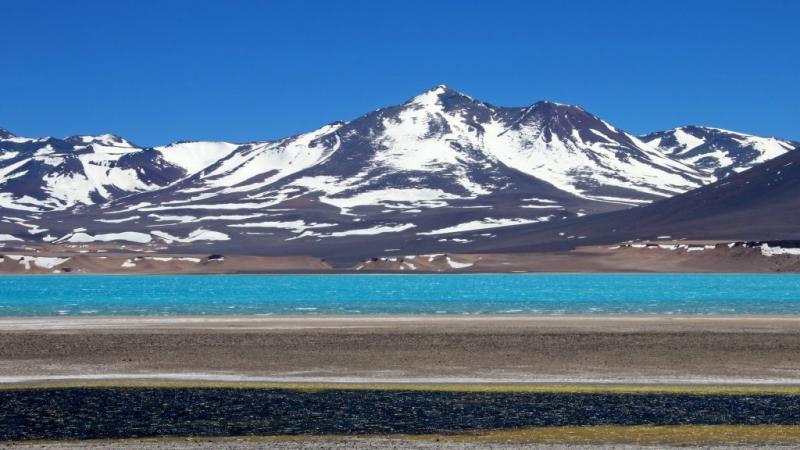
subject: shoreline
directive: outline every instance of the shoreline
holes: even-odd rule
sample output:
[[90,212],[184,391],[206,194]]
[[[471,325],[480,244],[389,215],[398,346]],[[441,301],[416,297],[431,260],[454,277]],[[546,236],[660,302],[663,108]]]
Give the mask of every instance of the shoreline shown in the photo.
[[667,448],[721,450],[752,445],[765,449],[788,450],[800,443],[800,425],[682,425],[662,426],[640,425],[596,425],[588,426],[525,427],[509,430],[474,430],[458,433],[424,434],[309,435],[168,436],[143,438],[46,440],[24,441],[0,441],[0,449],[13,449],[24,448],[46,450],[82,449],[103,450],[115,449],[156,450],[176,449],[183,450],[213,449],[240,450],[269,449],[294,450],[331,450],[361,448],[395,450],[406,449],[489,450],[519,450],[530,449],[532,445],[541,450],[609,450],[653,448]]
[[800,314],[738,314],[734,313],[694,314],[636,313],[556,314],[502,313],[436,314],[333,314],[311,313],[306,314],[154,315],[100,315],[0,316],[0,332],[27,331],[90,330],[147,330],[170,329],[177,331],[194,329],[225,330],[258,330],[347,329],[391,327],[395,328],[438,324],[442,325],[475,324],[491,327],[517,323],[530,327],[549,328],[565,327],[578,331],[582,328],[597,330],[606,327],[605,332],[623,332],[632,330],[617,327],[621,325],[636,325],[640,327],[652,327],[648,331],[684,329],[690,324],[696,332],[698,325],[716,325],[717,331],[726,331],[722,326],[727,323],[734,326],[727,331],[739,331],[743,329],[784,330],[793,325],[797,326],[800,333]]
[[386,384],[581,385],[606,384],[611,385],[800,386],[800,316],[582,315],[570,316],[500,315],[292,316],[157,316],[53,317],[0,318],[0,384],[108,382],[179,382],[311,384]]
[[800,394],[800,377],[783,379],[678,377],[670,378],[645,377],[639,378],[593,378],[554,376],[547,378],[515,377],[493,378],[429,378],[407,377],[398,378],[340,377],[279,377],[207,373],[112,373],[108,374],[33,376],[0,376],[0,390],[17,389],[85,388],[102,387],[160,388],[175,387],[195,389],[210,388],[243,388],[305,390],[382,390],[497,392],[555,392],[648,393],[657,392],[680,393],[727,394],[747,393],[752,394]]
[[433,318],[445,320],[454,320],[517,319],[529,320],[533,319],[550,320],[584,319],[588,320],[601,319],[607,320],[620,318],[641,320],[650,319],[701,320],[710,319],[739,318],[757,320],[788,318],[800,321],[800,314],[740,314],[732,313],[704,314],[630,313],[564,314],[510,313],[483,313],[467,314],[453,313],[443,314],[429,313],[390,313],[360,314],[237,314],[183,315],[179,314],[171,315],[107,315],[87,317],[83,316],[0,316],[0,322],[22,318],[41,319],[67,319],[72,320],[95,319],[124,319],[130,321],[157,319],[172,320],[188,319],[193,320],[222,320],[253,321],[284,319],[303,320],[310,319],[353,320],[396,320],[401,321]]
[[0,277],[23,277],[27,278],[46,277],[138,277],[181,276],[195,277],[212,276],[312,276],[316,275],[325,276],[355,276],[362,277],[395,275],[400,276],[467,276],[485,275],[498,276],[521,276],[574,275],[578,276],[607,275],[650,275],[654,276],[673,275],[677,276],[706,275],[734,276],[740,275],[779,276],[800,276],[800,271],[700,271],[638,271],[632,270],[610,271],[462,271],[407,271],[380,270],[358,271],[344,269],[332,269],[330,270],[316,271],[310,270],[275,271],[203,272],[134,272],[122,273],[118,272],[66,273],[40,272],[0,272]]
[[262,274],[266,275],[311,274],[405,274],[409,273],[430,274],[455,273],[486,274],[543,273],[569,274],[586,273],[743,273],[800,273],[800,260],[795,256],[778,252],[765,254],[761,248],[748,246],[746,242],[735,242],[714,240],[698,241],[657,240],[652,242],[578,246],[571,250],[528,252],[475,253],[465,252],[406,254],[399,250],[390,254],[364,256],[360,259],[342,259],[336,255],[285,255],[207,254],[194,252],[184,253],[190,249],[172,248],[170,253],[156,253],[146,248],[103,246],[64,247],[51,245],[19,248],[0,246],[0,274],[128,274],[132,275],[185,274]]

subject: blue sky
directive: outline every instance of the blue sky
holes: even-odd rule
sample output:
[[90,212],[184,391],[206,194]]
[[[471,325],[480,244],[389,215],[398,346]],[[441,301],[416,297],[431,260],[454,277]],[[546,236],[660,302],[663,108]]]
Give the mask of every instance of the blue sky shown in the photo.
[[318,1],[30,1],[0,0],[0,126],[25,136],[117,133],[141,145],[157,145],[180,139],[208,139],[238,141],[275,138],[306,131],[336,120],[348,120],[379,107],[396,104],[442,82],[474,97],[497,105],[522,106],[544,99],[577,104],[628,131],[640,133],[688,124],[710,125],[758,134],[800,139],[800,1],[569,1]]

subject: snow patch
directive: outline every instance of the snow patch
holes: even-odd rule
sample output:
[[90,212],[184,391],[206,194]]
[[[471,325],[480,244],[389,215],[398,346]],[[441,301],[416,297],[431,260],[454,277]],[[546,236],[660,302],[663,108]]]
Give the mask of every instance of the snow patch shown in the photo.
[[779,255],[789,255],[800,256],[800,248],[793,248],[771,247],[769,244],[763,243],[760,248],[762,255],[769,257]]
[[238,145],[225,142],[181,142],[162,147],[157,147],[156,150],[160,152],[166,161],[185,170],[189,174],[193,174],[198,172],[227,156],[236,149]]
[[460,262],[454,260],[449,257],[451,256],[447,256],[446,260],[448,264],[451,268],[458,269],[460,269],[470,267],[474,265],[474,263],[470,263]]
[[349,214],[352,208],[365,206],[377,206],[401,208],[440,207],[448,204],[443,200],[463,198],[456,195],[447,193],[439,189],[422,188],[418,189],[410,189],[391,188],[379,190],[373,190],[357,194],[350,197],[340,197],[336,198],[324,196],[320,197],[321,202],[337,207],[345,214]]
[[410,224],[393,225],[381,225],[370,228],[349,230],[329,233],[327,236],[336,237],[340,237],[356,235],[375,235],[385,233],[391,233],[404,231],[416,227],[416,225],[408,223]]
[[309,229],[332,227],[338,225],[331,223],[307,223],[303,220],[295,220],[293,221],[271,221],[235,224],[228,225],[229,227],[236,228],[263,228],[284,229],[289,230],[294,233],[301,233]]
[[95,219],[96,222],[111,223],[122,223],[134,220],[140,219],[140,216],[136,215],[132,216],[118,219]]
[[191,232],[187,237],[181,238],[162,231],[151,231],[153,235],[158,237],[168,244],[173,242],[184,243],[189,243],[199,241],[225,241],[230,240],[229,235],[221,232],[201,228]]
[[152,239],[149,234],[137,232],[129,232],[112,233],[92,235],[84,232],[77,232],[70,235],[65,242],[78,243],[102,242],[119,241],[125,241],[139,243],[149,243]]
[[34,265],[40,268],[47,269],[51,269],[68,261],[72,258],[68,257],[41,257],[37,256],[35,257],[27,257],[33,260]]
[[546,216],[535,219],[515,218],[496,219],[487,217],[482,220],[472,221],[431,231],[427,232],[419,232],[418,235],[434,235],[454,233],[486,229],[512,226],[535,223],[544,222],[549,220],[554,216]]

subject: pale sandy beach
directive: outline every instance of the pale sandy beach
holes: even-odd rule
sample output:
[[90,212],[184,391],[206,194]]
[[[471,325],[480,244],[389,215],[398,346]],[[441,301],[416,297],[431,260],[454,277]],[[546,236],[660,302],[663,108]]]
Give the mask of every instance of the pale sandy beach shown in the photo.
[[77,380],[183,380],[272,382],[427,383],[563,383],[800,385],[800,317],[758,316],[625,316],[402,316],[318,317],[283,316],[14,318],[0,319],[0,382],[9,383]]

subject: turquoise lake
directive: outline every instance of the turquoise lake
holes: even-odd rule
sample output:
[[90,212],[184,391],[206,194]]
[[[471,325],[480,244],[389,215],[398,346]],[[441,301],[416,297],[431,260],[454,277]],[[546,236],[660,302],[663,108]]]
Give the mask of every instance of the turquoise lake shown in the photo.
[[252,275],[172,276],[0,276],[0,316],[119,315],[313,314],[629,314],[800,314],[800,275],[612,274],[514,274],[510,275]]

